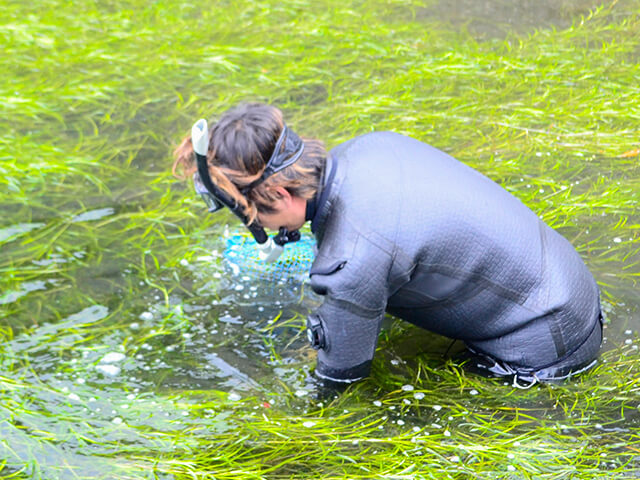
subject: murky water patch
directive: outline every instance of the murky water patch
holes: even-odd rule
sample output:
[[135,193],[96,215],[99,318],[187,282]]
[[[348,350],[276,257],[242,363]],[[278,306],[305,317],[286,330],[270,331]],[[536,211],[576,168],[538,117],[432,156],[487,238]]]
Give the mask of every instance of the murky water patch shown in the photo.
[[[271,373],[273,366],[285,364],[291,360],[289,356],[307,343],[301,333],[304,322],[297,304],[293,310],[277,305],[266,309],[261,305],[243,305],[235,301],[236,288],[227,291],[218,289],[217,293],[227,294],[221,302],[215,296],[210,305],[182,304],[167,305],[155,299],[150,299],[146,309],[123,323],[121,318],[109,315],[109,309],[99,305],[88,307],[57,322],[39,325],[20,335],[7,344],[8,351],[19,358],[29,359],[34,363],[33,372],[44,378],[54,378],[56,382],[70,382],[75,385],[89,385],[102,388],[112,384],[125,384],[142,390],[203,388],[230,391],[236,390],[273,391],[274,383]],[[114,322],[122,326],[116,329],[108,326]]]
[[601,2],[590,0],[528,0],[513,2],[506,0],[444,0],[416,11],[416,18],[448,23],[457,28],[466,28],[477,38],[503,38],[512,33],[525,34],[530,33],[537,29],[550,28],[562,29],[571,26],[581,15],[587,16],[591,10],[600,6]]
[[[193,414],[196,401],[185,398],[164,399],[143,394],[127,393],[120,388],[101,388],[99,393],[87,386],[63,385],[59,382],[50,382],[54,384],[43,389],[39,384],[20,383],[21,387],[30,388],[34,393],[29,402],[12,408],[10,413],[0,420],[0,447],[5,446],[3,458],[9,467],[31,465],[37,468],[43,478],[76,478],[80,471],[85,478],[104,478],[109,475],[125,475],[129,462],[115,462],[93,458],[98,451],[101,458],[112,453],[120,455],[142,451],[151,448],[159,454],[175,452],[175,444],[164,436],[162,432],[172,433],[177,428],[187,428],[195,435],[213,435],[227,432],[234,427],[232,409],[218,410],[225,402],[219,402],[217,409],[206,409],[201,415]],[[196,448],[197,442],[191,436],[182,443],[181,448],[185,449]],[[7,405],[0,401],[0,414],[8,412]],[[60,416],[65,418],[65,422],[60,422]],[[58,416],[50,416],[53,410]]]

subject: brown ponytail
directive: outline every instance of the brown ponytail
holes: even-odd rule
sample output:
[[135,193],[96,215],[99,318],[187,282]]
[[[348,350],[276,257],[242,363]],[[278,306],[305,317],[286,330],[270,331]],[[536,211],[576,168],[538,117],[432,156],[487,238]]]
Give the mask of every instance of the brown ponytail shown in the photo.
[[[309,200],[316,194],[326,159],[326,151],[322,142],[312,139],[303,139],[305,146],[303,154],[295,163],[270,177],[244,195],[239,191],[261,176],[271,155],[284,124],[282,112],[274,106],[253,103],[240,105],[225,112],[217,123],[210,128],[209,145],[207,156],[209,171],[212,181],[241,205],[252,223],[259,212],[269,213],[273,211],[272,204],[276,199],[273,193],[273,187],[281,186],[287,189],[291,194]],[[190,135],[185,137],[173,153],[175,159],[172,169],[174,176],[182,179],[191,178],[197,169]]]

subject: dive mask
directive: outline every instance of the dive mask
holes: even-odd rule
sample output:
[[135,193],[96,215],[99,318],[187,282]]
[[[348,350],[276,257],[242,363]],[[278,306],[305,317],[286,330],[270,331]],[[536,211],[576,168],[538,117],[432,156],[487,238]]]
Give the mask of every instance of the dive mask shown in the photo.
[[201,197],[207,206],[209,213],[214,213],[224,208],[224,204],[209,192],[199,180],[199,176],[194,173],[194,183],[196,191]]

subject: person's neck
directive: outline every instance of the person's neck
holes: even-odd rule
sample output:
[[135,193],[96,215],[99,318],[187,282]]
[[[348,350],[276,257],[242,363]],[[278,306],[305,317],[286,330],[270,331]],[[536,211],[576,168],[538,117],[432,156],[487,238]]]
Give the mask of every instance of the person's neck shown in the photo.
[[312,221],[315,216],[317,209],[317,202],[318,196],[317,194],[312,198],[308,200],[307,199],[305,214],[305,220],[308,221]]
[[323,171],[322,178],[315,196],[311,199],[307,201],[305,216],[306,220],[312,222],[311,225],[312,232],[314,232],[316,220],[317,220],[328,198],[330,190],[330,183],[332,182],[335,172],[335,162],[328,154]]

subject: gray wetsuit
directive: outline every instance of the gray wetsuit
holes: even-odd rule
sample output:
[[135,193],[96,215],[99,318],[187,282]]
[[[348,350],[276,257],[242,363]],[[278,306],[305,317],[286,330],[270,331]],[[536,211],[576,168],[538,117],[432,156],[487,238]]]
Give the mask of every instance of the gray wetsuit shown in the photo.
[[568,241],[544,223],[518,199],[486,177],[443,152],[414,139],[390,132],[376,132],[357,137],[333,149],[328,156],[323,185],[308,214],[319,250],[310,272],[312,290],[325,297],[322,304],[308,319],[309,337],[318,352],[317,375],[327,380],[350,382],[368,375],[376,347],[379,330],[385,312],[441,335],[464,341],[472,351],[498,361],[511,373],[543,379],[557,378],[588,365],[595,359],[601,343],[601,322],[598,286],[578,254]]

